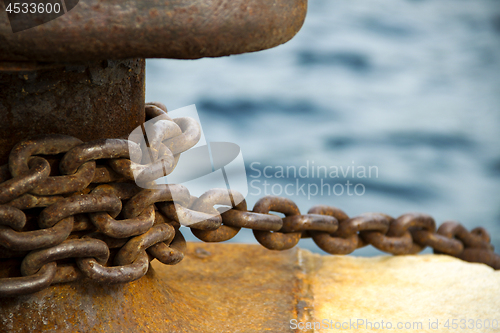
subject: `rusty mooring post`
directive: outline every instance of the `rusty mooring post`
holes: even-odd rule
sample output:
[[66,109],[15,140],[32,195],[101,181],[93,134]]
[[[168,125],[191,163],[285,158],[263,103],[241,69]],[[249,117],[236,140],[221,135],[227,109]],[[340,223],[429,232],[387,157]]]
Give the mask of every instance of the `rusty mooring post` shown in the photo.
[[119,137],[127,134],[144,121],[144,108],[145,58],[167,58],[194,59],[204,57],[216,57],[262,50],[282,44],[294,36],[301,27],[305,17],[307,0],[297,0],[205,1],[201,0],[179,1],[115,1],[81,0],[68,13],[42,25],[14,33],[9,20],[15,21],[18,26],[30,26],[30,17],[21,13],[7,17],[6,2],[0,2],[0,114],[2,118],[0,127],[0,163],[6,163],[8,153],[14,144],[24,138],[39,134],[61,133],[71,135],[86,141],[93,139]]
[[135,128],[144,122],[145,74],[145,59],[137,58],[126,60],[105,60],[65,65],[59,64],[29,66],[21,63],[0,63],[0,114],[2,118],[0,125],[0,164],[7,163],[9,152],[16,143],[28,137],[43,134],[64,134],[74,136],[84,141],[89,141],[102,138],[117,138],[128,134]]
[[[5,11],[10,1],[0,1],[0,165],[7,164],[11,148],[21,140],[41,134],[65,134],[87,141],[98,139],[123,137],[144,122],[145,58],[195,59],[205,57],[217,57],[262,50],[285,43],[297,33],[305,19],[307,0],[224,0],[210,1],[198,0],[176,1],[135,0],[117,1],[82,0],[62,2],[68,13],[51,20],[39,16],[39,23],[48,22],[36,26],[29,16]],[[202,327],[212,313],[203,313],[203,304],[196,297],[186,298],[157,278],[154,268],[150,270],[142,282],[123,285],[98,285],[91,281],[79,282],[53,286],[41,293],[13,298],[0,298],[0,331],[64,330],[69,331],[169,331],[174,332],[205,331]],[[12,266],[4,262],[0,268],[0,278],[18,276],[19,271],[12,275]],[[149,291],[163,290],[153,298],[148,307]],[[117,316],[114,311],[118,300],[126,301],[118,307],[123,316]],[[292,302],[287,302],[282,308],[293,311]],[[57,303],[62,309],[53,308]]]
[[[216,238],[245,227],[260,231],[258,239],[267,249],[256,245],[184,243],[178,218],[171,209],[174,204],[172,191],[139,189],[129,171],[138,166],[156,176],[149,164],[131,164],[132,140],[101,140],[87,144],[80,141],[123,137],[149,117],[163,118],[153,126],[170,126],[176,137],[153,136],[154,141],[167,142],[163,151],[173,162],[182,151],[168,140],[197,136],[180,119],[170,120],[161,104],[144,105],[144,58],[152,57],[195,59],[262,50],[286,42],[301,28],[306,12],[306,0],[200,0],[132,1],[64,0],[66,14],[29,21],[26,16],[4,14],[13,1],[0,2],[0,116],[0,287],[0,332],[62,331],[67,332],[327,332],[334,330],[373,331],[384,329],[413,332],[499,330],[498,313],[500,306],[500,272],[481,264],[469,264],[448,256],[402,256],[413,252],[414,247],[426,246],[473,261],[480,261],[500,269],[500,257],[493,253],[488,233],[480,227],[469,232],[455,222],[444,223],[436,232],[433,218],[418,214],[396,219],[384,214],[366,214],[352,219],[335,207],[318,206],[303,216],[293,201],[282,198],[263,198],[248,212],[241,203],[224,221],[219,214],[204,230]],[[317,255],[289,246],[304,236],[311,236],[320,247],[333,254],[349,252],[367,242],[401,256],[370,258]],[[213,209],[216,192],[201,198],[192,197],[185,186],[171,185],[183,194],[184,211],[207,214],[194,210],[199,202]],[[16,142],[38,134],[55,134],[21,142],[9,153]],[[288,214],[284,219],[267,212],[278,209]],[[420,226],[413,235],[406,228]],[[389,237],[380,231],[396,231]]]

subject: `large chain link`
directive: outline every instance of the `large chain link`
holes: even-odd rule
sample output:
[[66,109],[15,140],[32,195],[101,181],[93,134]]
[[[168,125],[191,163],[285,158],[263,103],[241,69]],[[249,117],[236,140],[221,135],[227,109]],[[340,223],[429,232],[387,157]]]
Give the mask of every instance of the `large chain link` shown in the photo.
[[[348,254],[369,244],[385,252],[397,255],[418,253],[428,246],[433,248],[435,253],[447,254],[472,262],[481,262],[500,270],[500,256],[494,253],[488,233],[482,227],[469,231],[456,222],[445,222],[436,230],[435,220],[428,215],[416,213],[405,214],[395,219],[385,214],[370,213],[350,218],[346,213],[333,206],[314,206],[306,214],[302,214],[296,204],[288,198],[269,196],[260,199],[250,211],[241,193],[225,189],[211,189],[197,199],[183,185],[171,185],[158,189],[145,189],[138,186],[138,181],[145,185],[175,169],[180,154],[197,144],[201,134],[199,125],[191,118],[170,119],[162,103],[146,104],[146,116],[155,119],[154,123],[149,122],[142,128],[147,134],[149,155],[142,155],[140,140],[110,139],[85,143],[74,137],[63,135],[47,135],[25,140],[17,144],[11,151],[8,164],[0,167],[0,297],[17,296],[36,292],[55,284],[69,282],[84,278],[107,283],[122,283],[137,280],[147,273],[150,261],[156,259],[167,265],[178,264],[183,258],[187,243],[179,229],[182,224],[188,226],[196,237],[206,242],[219,242],[231,239],[243,228],[252,229],[257,241],[270,250],[283,250],[292,248],[303,238],[311,238],[323,250],[332,254]],[[239,204],[220,214],[213,206],[228,205],[227,196]],[[284,214],[283,219],[270,211]]]

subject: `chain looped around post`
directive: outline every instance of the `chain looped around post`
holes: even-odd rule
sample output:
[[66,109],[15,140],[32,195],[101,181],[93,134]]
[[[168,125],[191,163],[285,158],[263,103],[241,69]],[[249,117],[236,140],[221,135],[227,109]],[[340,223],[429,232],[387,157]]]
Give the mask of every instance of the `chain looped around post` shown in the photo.
[[[167,265],[179,264],[184,257],[186,242],[180,230],[181,226],[189,227],[195,236],[206,242],[219,242],[231,239],[243,228],[252,229],[258,242],[270,250],[286,250],[296,245],[301,238],[311,238],[323,250],[331,254],[348,254],[369,244],[382,251],[398,255],[418,253],[428,246],[436,253],[451,255],[469,261],[483,263],[500,270],[500,256],[494,253],[487,230],[479,227],[469,231],[457,222],[447,221],[436,230],[435,220],[426,214],[410,213],[395,218],[381,213],[369,213],[351,217],[336,207],[322,205],[313,207],[304,215],[294,202],[286,198],[270,196],[261,198],[250,211],[243,196],[234,190],[212,189],[197,198],[183,185],[170,184],[147,189],[141,186],[169,173],[175,168],[181,154],[195,145],[201,137],[200,125],[192,118],[170,118],[163,103],[150,103],[145,106],[146,116],[156,120],[143,126],[149,139],[148,154],[142,154],[143,142],[132,134],[129,139],[104,139],[86,143],[67,135],[47,135],[23,140],[12,149],[8,164],[0,167],[0,261],[17,262],[17,269],[0,272],[0,297],[13,297],[37,292],[53,285],[87,278],[102,283],[125,283],[139,279],[147,273],[150,261],[156,259]],[[286,215],[282,217],[270,212],[276,212]]]

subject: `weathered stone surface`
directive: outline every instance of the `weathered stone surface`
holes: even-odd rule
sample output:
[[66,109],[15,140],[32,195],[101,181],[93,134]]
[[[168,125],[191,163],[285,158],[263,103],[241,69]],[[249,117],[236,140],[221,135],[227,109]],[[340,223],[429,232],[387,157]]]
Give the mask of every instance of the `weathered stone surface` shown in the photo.
[[[337,327],[343,323],[355,322],[359,319],[365,320],[365,324],[349,331],[356,332],[381,332],[381,328],[375,329],[376,324],[383,320],[386,328],[389,321],[394,331],[411,332],[500,332],[500,271],[496,271],[482,264],[470,264],[448,256],[434,255],[406,256],[384,256],[373,258],[364,258],[348,256],[319,256],[302,251],[298,254],[303,256],[308,268],[307,274],[311,292],[314,296],[314,322],[320,322],[324,319],[328,319],[328,324],[313,332],[333,332],[328,328],[338,322]],[[488,320],[497,320],[497,329],[478,328],[479,323],[483,325]],[[466,328],[462,330],[462,319],[467,319]],[[366,325],[367,320],[372,322],[372,329]],[[452,329],[453,323],[457,323],[457,329]],[[444,326],[448,320],[450,330]],[[398,330],[398,322],[403,328]]]
[[[500,273],[480,264],[472,264],[448,257],[431,255],[415,256],[363,258],[348,256],[320,256],[298,248],[280,252],[267,250],[257,245],[190,243],[185,259],[178,265],[168,267],[155,261],[146,276],[130,284],[118,285],[98,285],[88,281],[55,286],[36,294],[13,299],[0,299],[0,331],[15,332],[42,331],[86,332],[335,332],[335,322],[343,323],[358,319],[367,319],[374,323],[383,320],[392,322],[395,332],[496,332],[491,329],[444,329],[445,320],[464,319],[500,319]],[[316,323],[316,329],[298,330],[299,323],[306,327],[324,319],[331,320],[334,329],[320,328]],[[422,322],[422,329],[396,329],[397,322]],[[429,321],[439,320],[439,329],[428,329]],[[348,332],[372,332],[364,327],[356,329],[351,328]]]

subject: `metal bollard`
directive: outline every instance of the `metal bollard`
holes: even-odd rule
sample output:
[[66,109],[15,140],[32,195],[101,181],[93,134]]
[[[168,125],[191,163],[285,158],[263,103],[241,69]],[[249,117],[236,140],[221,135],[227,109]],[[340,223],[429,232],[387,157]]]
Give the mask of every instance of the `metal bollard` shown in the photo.
[[[306,16],[307,0],[222,0],[210,1],[196,0],[176,1],[139,0],[111,1],[87,0],[73,1],[62,1],[65,14],[58,17],[37,17],[43,24],[35,25],[27,16],[6,14],[7,7],[12,1],[0,1],[0,166],[0,178],[3,182],[11,176],[7,165],[9,154],[15,144],[27,138],[43,134],[60,134],[73,136],[83,141],[124,137],[145,121],[145,58],[197,59],[258,51],[277,46],[288,41],[300,30]],[[142,280],[126,284],[102,285],[88,279],[54,286],[32,295],[0,298],[0,331],[26,332],[36,330],[79,331],[188,331],[203,330],[203,324],[213,312],[204,313],[197,298],[184,298],[191,290],[180,293],[157,277],[152,268]],[[19,261],[27,252],[6,250],[0,246],[0,280],[20,276]],[[39,268],[23,267],[32,273],[54,277],[55,262]],[[71,280],[76,271],[63,263],[57,277]],[[31,229],[39,211],[35,207],[33,216],[28,216],[27,231]],[[186,246],[182,236],[176,236],[170,245],[173,252],[177,243]],[[26,289],[36,291],[41,279],[26,283]],[[178,251],[168,259],[175,263],[182,259],[182,253]],[[62,227],[69,234],[72,222],[68,220]],[[141,262],[148,264],[146,251],[142,251]],[[91,222],[83,220],[78,222],[85,228]],[[34,195],[26,194],[24,199],[34,199]],[[24,226],[24,221],[19,220],[19,229]],[[72,231],[79,230],[76,221]],[[94,265],[90,262],[85,262],[90,269]],[[42,195],[35,200],[45,200]],[[198,310],[190,313],[187,308]]]

